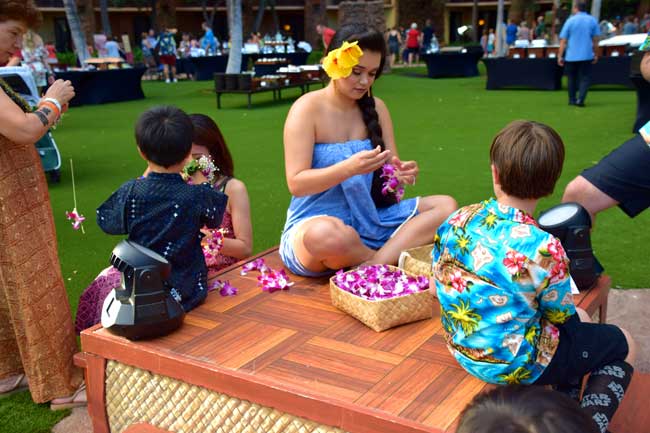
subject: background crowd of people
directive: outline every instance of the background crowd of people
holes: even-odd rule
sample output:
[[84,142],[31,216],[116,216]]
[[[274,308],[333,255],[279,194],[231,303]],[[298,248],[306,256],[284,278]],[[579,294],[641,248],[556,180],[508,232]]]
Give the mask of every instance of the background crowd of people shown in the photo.
[[438,42],[431,19],[426,19],[424,26],[420,31],[417,22],[412,22],[408,29],[402,26],[389,28],[385,34],[389,57],[389,62],[391,67],[399,63],[405,65],[412,66],[419,61],[419,55],[438,50]]

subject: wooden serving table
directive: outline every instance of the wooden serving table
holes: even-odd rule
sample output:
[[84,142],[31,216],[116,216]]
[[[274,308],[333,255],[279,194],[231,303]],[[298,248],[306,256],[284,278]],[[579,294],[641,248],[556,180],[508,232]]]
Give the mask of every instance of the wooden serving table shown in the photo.
[[243,94],[247,95],[247,108],[252,109],[252,95],[255,94],[267,92],[273,92],[273,101],[282,99],[282,90],[286,90],[294,88],[299,88],[302,95],[310,91],[310,86],[318,84],[324,87],[326,81],[320,80],[305,80],[307,81],[293,82],[295,83],[263,87],[258,87],[254,89],[233,89],[235,90],[221,89],[215,90],[217,101],[217,108],[221,110],[221,98],[223,94]]
[[[403,433],[454,431],[461,411],[477,393],[491,386],[467,374],[447,350],[437,307],[433,318],[377,333],[330,305],[328,278],[312,279],[290,275],[295,284],[289,290],[272,293],[263,292],[256,286],[257,271],[241,277],[241,262],[219,273],[216,278],[229,281],[240,290],[236,296],[224,297],[215,292],[210,294],[205,303],[188,314],[181,329],[167,336],[149,341],[133,342],[112,334],[98,325],[81,333],[83,353],[76,356],[77,365],[85,366],[89,408],[95,433],[244,431],[251,432],[380,432]],[[592,313],[599,308],[604,317],[609,281],[606,277],[597,287],[576,297],[576,303]],[[283,267],[276,248],[259,254],[274,270]]]

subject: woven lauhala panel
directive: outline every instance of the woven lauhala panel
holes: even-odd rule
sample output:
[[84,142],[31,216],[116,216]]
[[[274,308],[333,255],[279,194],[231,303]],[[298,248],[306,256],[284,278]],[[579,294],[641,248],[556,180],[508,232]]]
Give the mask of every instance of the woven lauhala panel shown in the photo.
[[146,423],[176,433],[347,433],[342,430],[323,425],[264,406],[186,383],[113,361],[108,361],[106,371],[106,396],[107,412],[111,433],[121,433],[133,423]]

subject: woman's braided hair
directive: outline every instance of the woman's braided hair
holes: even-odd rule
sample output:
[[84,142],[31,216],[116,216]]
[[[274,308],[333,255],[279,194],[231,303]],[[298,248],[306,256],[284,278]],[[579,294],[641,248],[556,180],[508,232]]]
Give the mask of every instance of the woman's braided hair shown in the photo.
[[[341,27],[334,36],[327,50],[331,50],[341,47],[344,41],[352,42],[357,41],[360,48],[364,51],[370,51],[382,54],[379,67],[375,76],[375,80],[380,77],[385,64],[386,54],[386,45],[382,33],[361,24],[349,24]],[[365,93],[364,96],[357,101],[358,105],[361,110],[363,119],[368,131],[368,135],[372,143],[373,147],[380,146],[383,151],[385,147],[383,139],[382,131],[375,106],[375,101],[373,97]]]

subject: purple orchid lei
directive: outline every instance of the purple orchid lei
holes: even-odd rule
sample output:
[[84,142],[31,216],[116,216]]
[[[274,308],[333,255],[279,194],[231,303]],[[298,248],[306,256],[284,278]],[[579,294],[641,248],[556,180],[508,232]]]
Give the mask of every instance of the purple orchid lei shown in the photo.
[[[258,285],[263,291],[271,293],[280,290],[289,290],[287,289],[295,283],[290,281],[284,269],[278,271],[271,268],[266,265],[264,259],[260,258],[247,263],[242,266],[241,275],[246,275],[250,272],[257,271],[261,274],[257,277]],[[227,296],[237,295],[238,290],[227,281],[215,280],[209,288],[209,291],[219,289],[221,296]]]
[[222,228],[218,229],[210,229],[210,234],[207,238],[202,248],[204,256],[206,263],[206,265],[210,266],[216,264],[218,255],[223,247],[224,240],[227,229]]
[[335,274],[334,279],[336,286],[343,290],[365,299],[373,301],[386,299],[413,294],[429,289],[429,281],[427,277],[423,276],[412,277],[400,270],[386,265],[369,265],[360,267],[351,271],[345,272],[342,269]]
[[397,175],[397,168],[392,164],[387,163],[382,166],[382,172],[380,176],[384,181],[382,185],[382,194],[385,195],[392,193],[395,195],[397,202],[401,201],[404,195],[404,187],[399,181]]
[[290,281],[284,269],[277,271],[267,266],[263,258],[259,258],[257,259],[245,264],[242,268],[241,275],[247,275],[248,272],[255,271],[259,271],[260,275],[257,277],[258,283],[262,290],[271,293],[280,290],[286,290],[295,283]]

